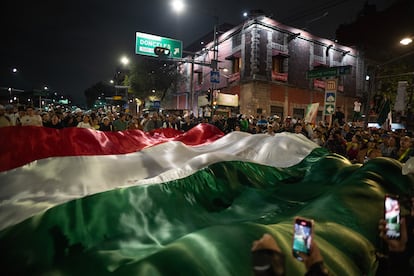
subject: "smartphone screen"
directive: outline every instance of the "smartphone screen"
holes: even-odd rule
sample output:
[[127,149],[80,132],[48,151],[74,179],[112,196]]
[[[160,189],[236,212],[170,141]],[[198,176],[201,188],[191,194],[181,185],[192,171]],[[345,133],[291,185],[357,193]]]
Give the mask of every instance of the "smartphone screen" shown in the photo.
[[301,261],[303,260],[299,255],[300,252],[309,255],[310,253],[310,249],[312,238],[313,225],[313,221],[308,219],[300,218],[295,218],[294,223],[293,245],[292,248],[293,254],[297,259]]
[[399,239],[400,237],[400,206],[399,201],[397,196],[386,195],[385,198],[385,218],[387,231],[386,234],[389,239]]

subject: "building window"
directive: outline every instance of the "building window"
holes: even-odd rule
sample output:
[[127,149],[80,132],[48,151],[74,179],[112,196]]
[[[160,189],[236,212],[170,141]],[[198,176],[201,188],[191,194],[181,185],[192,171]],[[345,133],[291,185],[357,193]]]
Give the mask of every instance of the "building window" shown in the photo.
[[284,66],[286,57],[279,55],[277,55],[272,57],[272,68],[273,72],[278,73],[284,73],[285,69]]
[[276,115],[280,117],[280,118],[284,118],[283,115],[283,107],[279,106],[270,106],[270,114],[272,115]]
[[333,57],[333,61],[338,63],[338,64],[342,61],[343,57],[342,53],[336,51],[335,53],[334,51]]
[[241,66],[241,58],[239,57],[234,57],[233,60],[232,69],[233,73],[237,73],[240,72]]
[[277,31],[273,31],[275,32],[272,32],[272,42],[282,45],[284,44],[284,36],[286,36],[282,33]]
[[294,108],[293,111],[293,117],[300,119],[303,119],[304,117],[304,109],[296,108]]
[[323,46],[322,45],[314,44],[314,55],[322,57],[324,56],[323,50]]
[[288,55],[281,54],[277,54],[277,55],[272,56],[272,80],[286,82],[288,81],[287,64],[287,59]]
[[243,34],[240,33],[236,34],[234,37],[233,35],[232,42],[232,47],[234,48],[240,45],[241,45],[242,35]]
[[313,61],[313,66],[316,70],[316,68],[325,67],[327,66],[327,63],[325,55],[324,56],[323,46],[316,44],[314,44],[313,54],[314,52]]

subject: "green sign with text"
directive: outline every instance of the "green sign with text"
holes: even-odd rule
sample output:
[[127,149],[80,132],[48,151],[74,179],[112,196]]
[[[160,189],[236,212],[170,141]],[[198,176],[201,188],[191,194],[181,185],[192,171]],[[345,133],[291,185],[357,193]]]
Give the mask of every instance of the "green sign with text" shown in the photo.
[[154,52],[156,47],[166,48],[170,50],[170,55],[167,57],[181,59],[182,57],[182,41],[177,40],[169,38],[144,33],[136,32],[136,49],[135,53],[137,54],[155,57],[159,57]]
[[348,65],[346,66],[340,66],[311,70],[307,71],[306,76],[309,79],[316,78],[331,77],[343,75],[350,74],[352,66]]

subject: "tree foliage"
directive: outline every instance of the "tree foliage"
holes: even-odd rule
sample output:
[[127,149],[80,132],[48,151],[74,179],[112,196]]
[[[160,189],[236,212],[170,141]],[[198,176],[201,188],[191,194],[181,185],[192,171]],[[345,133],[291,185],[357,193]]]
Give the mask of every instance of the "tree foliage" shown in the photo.
[[84,91],[84,94],[86,98],[87,107],[89,108],[93,106],[95,102],[98,97],[112,95],[114,94],[114,87],[102,81],[95,84],[89,88]]
[[411,93],[411,90],[414,83],[414,71],[410,64],[403,62],[398,63],[390,64],[386,66],[378,68],[377,76],[378,88],[377,94],[378,93],[385,95],[390,99],[392,103],[395,103],[398,87],[398,82],[403,81],[407,81],[409,90],[408,93]]
[[138,57],[132,67],[128,76],[124,81],[124,84],[130,86],[130,91],[137,97],[144,100],[151,96],[155,96],[162,101],[169,91],[176,91],[179,83],[184,77],[178,72],[176,62],[159,59],[151,58]]

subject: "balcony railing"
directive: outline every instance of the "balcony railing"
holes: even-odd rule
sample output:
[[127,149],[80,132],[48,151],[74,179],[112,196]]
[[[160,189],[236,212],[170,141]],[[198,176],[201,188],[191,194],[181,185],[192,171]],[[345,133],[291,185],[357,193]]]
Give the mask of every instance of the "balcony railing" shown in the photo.
[[288,73],[280,73],[272,71],[272,80],[287,82],[288,80]]

